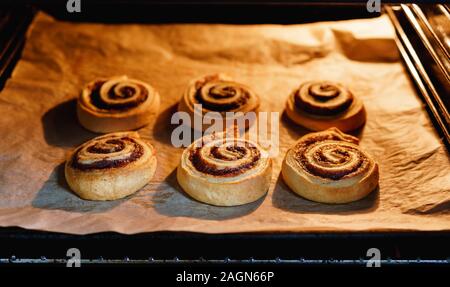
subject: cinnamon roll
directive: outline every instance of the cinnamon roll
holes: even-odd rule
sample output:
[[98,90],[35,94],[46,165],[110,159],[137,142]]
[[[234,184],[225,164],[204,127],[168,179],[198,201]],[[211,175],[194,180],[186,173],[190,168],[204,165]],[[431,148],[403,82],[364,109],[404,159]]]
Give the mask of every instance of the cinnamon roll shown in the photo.
[[348,89],[340,84],[327,81],[314,81],[305,83],[292,92],[287,101],[286,108],[286,114],[294,122],[311,130],[318,131],[324,130],[332,127],[336,127],[345,132],[354,130],[362,126],[366,120],[366,113],[362,101],[357,97]]
[[152,145],[142,140],[136,132],[118,132],[97,137],[87,142],[76,148],[65,165],[65,177],[70,188],[83,199],[92,200],[113,200],[125,197],[137,191],[149,182],[155,173],[157,162],[154,149]]
[[282,165],[282,175],[285,182],[293,191],[303,197],[313,201],[325,203],[346,203],[358,200],[366,196],[377,187],[379,178],[378,165],[370,155],[363,151],[358,145],[358,139],[352,136],[343,133],[334,127],[325,131],[313,133],[303,136],[287,153]]
[[[229,77],[223,74],[216,74],[206,76],[192,82],[187,88],[179,104],[178,109],[180,111],[186,112],[193,118],[195,115],[203,119],[202,131],[203,131],[215,123],[219,123],[226,131],[226,128],[241,121],[244,126],[243,128],[247,128],[252,124],[256,117],[247,117],[248,112],[256,112],[259,106],[259,98],[255,92],[245,85],[234,81]],[[201,105],[201,109],[196,110],[194,105]],[[234,116],[226,115],[230,112],[235,113]]]
[[225,132],[208,136],[206,136],[196,141],[183,151],[180,164],[177,169],[177,180],[184,191],[195,199],[212,205],[223,206],[233,206],[245,204],[255,201],[265,195],[269,187],[271,178],[272,164],[267,152],[254,142],[234,137],[227,137]]
[[133,130],[149,124],[158,111],[160,103],[159,95],[154,88],[144,82],[134,79],[130,79],[126,76],[121,76],[108,79],[98,79],[88,84],[83,90],[78,100],[77,109],[77,113],[79,121],[86,129],[99,133],[107,133],[111,132]]

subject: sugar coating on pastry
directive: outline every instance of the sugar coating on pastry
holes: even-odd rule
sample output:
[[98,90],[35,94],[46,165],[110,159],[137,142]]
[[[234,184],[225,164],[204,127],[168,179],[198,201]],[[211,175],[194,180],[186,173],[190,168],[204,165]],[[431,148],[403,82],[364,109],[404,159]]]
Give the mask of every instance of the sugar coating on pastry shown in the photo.
[[311,130],[318,131],[325,130],[334,126],[344,132],[355,130],[365,124],[366,118],[366,113],[362,102],[360,98],[355,96],[350,90],[341,84],[328,81],[310,81],[302,84],[291,93],[286,104],[286,114],[292,121]]
[[327,203],[346,203],[358,200],[366,196],[375,189],[378,185],[379,176],[378,165],[373,158],[358,145],[358,139],[350,135],[345,134],[336,128],[332,128],[325,131],[308,134],[301,138],[295,144],[287,153],[282,165],[282,176],[287,185],[296,193],[307,199],[318,202]]
[[153,121],[159,109],[160,101],[159,95],[153,87],[146,83],[135,79],[131,79],[126,76],[120,76],[107,79],[98,79],[87,84],[82,91],[77,104],[77,114],[80,124],[90,131],[100,133],[104,133],[133,130],[144,126]]
[[83,199],[92,200],[113,200],[125,197],[139,190],[149,182],[155,173],[157,162],[154,149],[152,145],[140,138],[137,132],[117,132],[97,137],[77,147],[65,164],[65,177],[70,188]]

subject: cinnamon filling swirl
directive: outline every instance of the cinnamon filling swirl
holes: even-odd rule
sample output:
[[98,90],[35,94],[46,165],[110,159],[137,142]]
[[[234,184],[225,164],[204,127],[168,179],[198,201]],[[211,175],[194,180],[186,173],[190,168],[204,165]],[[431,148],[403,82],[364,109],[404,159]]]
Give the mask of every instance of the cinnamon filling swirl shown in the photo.
[[357,174],[363,173],[369,169],[369,163],[367,157],[358,149],[347,143],[334,141],[325,141],[307,147],[297,158],[301,166],[310,173],[316,176],[329,179],[338,180],[347,176],[351,177]]
[[147,100],[149,92],[142,84],[124,80],[126,81],[99,81],[95,82],[91,90],[90,97],[90,101],[96,108],[110,112],[121,112],[138,106]]
[[349,90],[339,84],[330,82],[309,82],[300,86],[298,90],[294,92],[294,98],[295,106],[299,109],[312,114],[326,116],[330,116],[338,114],[348,109],[353,102],[353,95]]
[[238,111],[241,107],[246,105],[252,96],[252,92],[246,87],[240,84],[230,81],[213,80],[203,83],[195,88],[197,88],[195,96],[195,100],[197,104],[202,104],[203,109],[211,111],[215,111],[223,113],[227,112]]
[[81,170],[85,170],[102,169],[123,167],[124,166],[139,159],[143,155],[144,151],[143,147],[133,139],[129,137],[121,137],[112,139],[104,138],[81,147],[73,154],[72,167]]
[[261,157],[261,154],[257,147],[248,142],[243,143],[241,142],[224,142],[221,146],[213,145],[207,145],[203,147],[199,147],[195,148],[190,151],[189,159],[196,170],[203,173],[216,176],[231,177],[239,175],[256,166]]
[[328,179],[337,180],[344,178],[351,177],[367,172],[371,165],[370,160],[362,150],[357,146],[358,140],[351,136],[338,132],[326,132],[319,133],[304,140],[299,142],[294,148],[294,157],[301,167],[308,172],[313,175]]

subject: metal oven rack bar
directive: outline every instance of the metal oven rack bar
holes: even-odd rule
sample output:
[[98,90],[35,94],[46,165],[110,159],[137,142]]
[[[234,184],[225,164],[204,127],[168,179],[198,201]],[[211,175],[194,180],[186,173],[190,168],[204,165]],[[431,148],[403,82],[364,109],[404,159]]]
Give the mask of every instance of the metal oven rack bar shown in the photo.
[[449,113],[450,105],[450,20],[449,6],[443,4],[431,5],[404,4],[386,7],[386,10],[396,29],[397,35],[396,41],[401,55],[415,85],[424,102],[436,128],[448,149],[450,146],[450,117]]

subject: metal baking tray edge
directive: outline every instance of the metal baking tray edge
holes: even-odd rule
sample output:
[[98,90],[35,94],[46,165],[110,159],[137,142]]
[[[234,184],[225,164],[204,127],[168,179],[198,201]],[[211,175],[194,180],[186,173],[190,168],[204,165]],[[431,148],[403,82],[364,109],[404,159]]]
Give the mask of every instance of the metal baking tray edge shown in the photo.
[[[402,4],[400,5],[386,6],[385,8],[396,30],[396,42],[405,65],[414,83],[419,94],[426,105],[427,110],[438,133],[441,137],[448,150],[450,150],[450,116],[447,108],[443,103],[444,97],[449,95],[440,94],[438,91],[446,90],[450,84],[445,74],[449,72],[442,69],[442,65],[429,44],[419,23],[422,20],[414,16],[413,11],[420,9],[417,5],[409,4]],[[432,70],[436,75],[430,74],[431,66],[438,67]],[[433,79],[444,79],[443,83]],[[439,87],[439,85],[448,85],[445,87]]]

